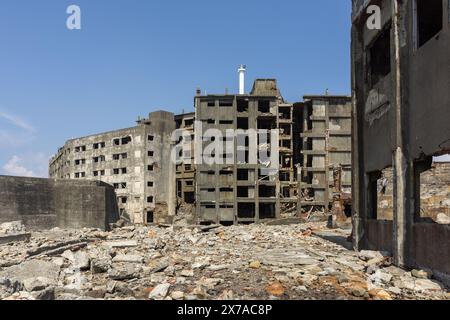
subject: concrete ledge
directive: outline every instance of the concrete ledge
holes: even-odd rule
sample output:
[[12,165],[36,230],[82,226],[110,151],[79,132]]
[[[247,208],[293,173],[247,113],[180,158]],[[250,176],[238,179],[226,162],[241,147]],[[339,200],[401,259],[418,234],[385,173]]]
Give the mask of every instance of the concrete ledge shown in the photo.
[[0,245],[6,244],[19,241],[29,241],[29,240],[31,237],[31,233],[19,233],[21,234],[16,234],[0,235]]

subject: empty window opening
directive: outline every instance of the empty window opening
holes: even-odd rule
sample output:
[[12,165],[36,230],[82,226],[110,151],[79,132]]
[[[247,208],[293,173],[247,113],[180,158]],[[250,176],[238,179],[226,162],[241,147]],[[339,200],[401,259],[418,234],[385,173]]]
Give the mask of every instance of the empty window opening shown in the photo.
[[259,100],[258,103],[258,111],[262,113],[270,113],[270,101],[268,100]]
[[244,117],[241,117],[237,118],[237,129],[246,130],[250,129],[249,128],[249,119]]
[[290,180],[290,174],[287,172],[280,172],[279,177],[280,181],[285,182],[289,182]]
[[291,134],[291,126],[289,125],[280,125],[280,135],[285,135],[290,136]]
[[258,129],[264,130],[268,130],[275,129],[276,127],[276,121],[271,119],[258,119]]
[[233,123],[233,120],[221,120],[220,119],[219,124],[224,125],[233,125],[234,121]]
[[221,175],[225,175],[232,176],[233,174],[233,170],[222,170],[218,173]]
[[240,181],[248,181],[249,179],[249,170],[247,169],[238,169],[237,172],[237,180]]
[[274,198],[276,195],[276,187],[274,186],[259,185],[259,197],[266,198]]
[[[418,215],[416,215],[420,220],[420,222],[436,223],[442,225],[450,225],[450,175],[448,174],[450,171],[450,162],[439,162],[437,160],[415,164],[420,170],[416,177],[416,199],[418,199]],[[447,159],[450,159],[450,155],[447,155]]]
[[75,147],[75,152],[82,152],[86,151],[86,146],[77,146],[79,147]]
[[93,145],[93,149],[96,149],[105,148],[106,145],[105,142],[101,142],[97,143],[94,143]]
[[148,165],[147,168],[148,171],[154,171],[154,165]]
[[107,159],[106,158],[105,156],[97,156],[99,157],[94,157],[93,160],[94,163],[103,162]]
[[215,107],[216,104],[214,100],[210,101],[208,101],[207,104],[208,107]]
[[289,140],[280,140],[280,147],[290,149],[291,147],[291,141]]
[[233,188],[225,187],[223,188],[218,189],[221,191],[219,192],[229,193],[234,191]]
[[381,171],[372,172],[368,174],[368,210],[367,215],[368,219],[388,221],[393,221],[393,172],[392,168],[388,168]]
[[122,204],[126,204],[127,202],[127,197],[121,197],[121,202]]
[[216,123],[215,119],[211,119],[212,118],[208,119],[205,119],[201,120],[202,122],[203,123],[211,125],[215,125]]
[[231,100],[220,100],[219,103],[219,107],[232,107],[233,105],[233,101]]
[[125,145],[131,142],[131,137],[130,136],[122,138],[121,142],[123,146],[124,145]]
[[275,203],[260,203],[259,208],[259,218],[262,219],[274,219],[276,216],[276,207]]
[[185,203],[191,204],[195,203],[195,197],[194,192],[184,192],[184,199]]
[[285,198],[289,198],[291,196],[290,193],[290,187],[283,187],[282,190],[282,196]]
[[442,30],[443,26],[443,0],[416,0],[417,16],[417,25],[418,47],[421,47],[435,36]]
[[249,198],[249,187],[242,186],[238,186],[237,189],[237,197],[242,198]]
[[153,157],[154,155],[154,151],[148,151],[148,157]]
[[291,118],[291,109],[287,107],[280,107],[279,110],[279,118],[283,120],[290,120]]
[[382,32],[373,43],[369,50],[370,54],[370,80],[372,87],[391,72],[391,28],[390,26]]
[[154,201],[154,197],[152,196],[148,196],[147,199],[147,203],[153,203]]
[[154,182],[152,181],[148,181],[147,184],[148,187],[153,187],[154,186]]
[[177,182],[177,195],[180,199],[182,196],[182,182],[183,181],[179,180]]
[[154,215],[153,211],[147,211],[146,216],[146,222],[149,223],[153,223],[154,221]]
[[186,186],[193,186],[193,181],[186,181]]
[[249,106],[249,101],[247,100],[242,99],[238,99],[237,102],[237,112],[248,112]]
[[148,141],[154,141],[154,136],[152,135],[148,135]]
[[185,169],[184,167],[185,171],[191,171],[192,170],[192,166],[190,165],[185,165]]
[[270,176],[267,174],[263,174],[262,170],[260,168],[258,171],[258,177],[259,181],[270,181]]
[[255,208],[255,204],[253,203],[238,203],[237,214],[239,219],[240,218],[255,218],[256,214]]

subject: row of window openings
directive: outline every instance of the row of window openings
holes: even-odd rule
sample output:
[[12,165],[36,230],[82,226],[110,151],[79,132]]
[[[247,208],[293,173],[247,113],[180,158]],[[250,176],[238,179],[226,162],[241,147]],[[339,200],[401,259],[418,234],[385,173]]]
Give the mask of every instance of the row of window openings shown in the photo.
[[[119,200],[122,204],[126,204],[128,202],[128,198],[126,197],[120,197]],[[148,198],[147,196],[147,203],[152,203],[154,202],[154,198],[153,196],[149,196]]]
[[[133,139],[129,136],[121,138],[117,138],[113,140],[113,145],[116,146],[125,145],[129,144],[132,140]],[[93,143],[93,149],[99,149],[104,148],[106,147],[106,143],[104,142]],[[87,148],[84,144],[83,146],[79,146],[75,147],[75,152],[84,152],[88,149]],[[154,136],[152,135],[148,135],[148,141],[154,141]]]
[[[121,182],[123,183],[114,183],[113,185],[115,190],[116,189],[126,189],[127,187],[127,183],[125,182]],[[147,187],[154,187],[154,182],[152,181],[148,181],[147,183]]]
[[[113,160],[127,159],[128,157],[128,153],[123,153],[119,154],[113,154],[112,159],[113,157]],[[103,156],[93,157],[93,162],[95,163],[104,162],[106,161],[106,157],[102,155]],[[86,164],[86,159],[79,159],[75,160],[75,165],[82,165]],[[150,157],[152,157],[154,156],[154,152],[152,151],[148,151],[147,155]],[[70,165],[70,161],[67,161],[67,165]]]
[[[259,100],[258,103],[258,111],[264,113],[269,113],[270,111],[270,101],[268,100]],[[237,103],[237,111],[240,112],[248,112],[249,105],[249,101],[247,100],[238,100]],[[219,100],[219,107],[232,107],[233,105],[233,101],[231,100]],[[210,107],[214,107],[216,106],[216,102],[217,101],[213,100],[207,102],[207,106]]]
[[[116,175],[123,174],[127,174],[128,171],[127,168],[114,168],[113,170],[113,174]],[[105,170],[100,170],[98,171],[93,171],[93,175],[96,176],[104,176],[105,174]],[[81,172],[83,173],[75,173],[75,178],[86,177],[85,172]],[[154,169],[154,165],[150,165],[146,167],[148,171],[153,171]]]
[[[266,186],[262,185],[260,186],[259,187],[259,197],[276,197],[276,187],[274,186]],[[246,198],[251,197],[255,189],[252,187],[239,186],[238,188],[237,186],[237,197]],[[234,188],[219,188],[219,192],[222,193],[230,193],[234,192]],[[204,188],[200,190],[208,193],[214,193],[216,192],[216,188]],[[253,196],[254,198],[254,193]]]
[[[415,15],[415,29],[416,41],[415,45],[418,50],[420,48],[437,35],[443,29],[443,0],[415,0],[414,5],[416,10]],[[368,48],[368,57],[370,69],[370,77],[369,82],[372,87],[391,72],[391,34],[392,26],[390,22],[387,27],[383,30]]]

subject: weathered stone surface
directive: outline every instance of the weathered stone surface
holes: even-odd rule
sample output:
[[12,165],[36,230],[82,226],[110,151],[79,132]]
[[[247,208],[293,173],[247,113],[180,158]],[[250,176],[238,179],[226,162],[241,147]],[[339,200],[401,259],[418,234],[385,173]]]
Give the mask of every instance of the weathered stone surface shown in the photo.
[[111,279],[116,280],[126,280],[135,278],[139,276],[139,274],[140,268],[136,267],[135,264],[127,263],[119,265],[113,265],[113,268],[108,271],[108,274]]
[[168,292],[171,285],[167,283],[163,283],[165,284],[160,284],[155,287],[150,293],[149,295],[149,299],[165,298],[166,297]]
[[65,258],[72,262],[73,267],[82,270],[86,270],[90,268],[90,259],[87,253],[80,251],[73,252],[69,250],[66,250],[61,256]]
[[124,240],[120,241],[115,241],[105,242],[105,245],[112,248],[122,248],[137,247],[138,245],[137,241],[135,240]]
[[414,277],[418,278],[425,279],[431,278],[432,274],[427,272],[428,271],[414,269],[414,270],[411,271],[411,275]]
[[55,264],[51,262],[42,261],[38,260],[31,260],[23,262],[19,265],[14,266],[7,268],[0,272],[0,277],[12,279],[16,279],[22,282],[26,279],[39,277],[43,275],[53,283],[57,282],[60,271],[60,267]]
[[44,277],[37,277],[35,278],[29,278],[24,280],[23,283],[24,289],[30,292],[33,291],[38,291],[43,290],[49,286],[53,282],[49,279]]
[[111,259],[107,258],[101,258],[99,259],[92,259],[90,267],[92,273],[96,274],[99,273],[104,273],[108,271],[111,267]]
[[128,254],[124,254],[126,255],[119,255],[115,256],[112,260],[114,262],[118,262],[135,263],[143,263],[144,259],[142,256],[138,255]]

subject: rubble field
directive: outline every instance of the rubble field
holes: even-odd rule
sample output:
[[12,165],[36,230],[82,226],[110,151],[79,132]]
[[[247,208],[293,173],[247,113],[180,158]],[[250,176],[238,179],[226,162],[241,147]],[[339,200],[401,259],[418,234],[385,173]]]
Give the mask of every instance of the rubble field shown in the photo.
[[[53,229],[49,231],[32,233],[23,240],[0,245],[0,299],[11,300],[82,300],[86,299],[189,300],[217,299],[224,300],[242,299],[283,300],[331,300],[367,299],[376,300],[416,299],[450,299],[450,294],[444,286],[433,279],[433,275],[421,270],[406,271],[392,265],[391,258],[373,251],[354,252],[339,244],[325,240],[324,234],[330,235],[323,222],[277,226],[271,226],[262,224],[243,226],[126,226],[106,232],[95,229],[69,230]],[[343,230],[335,230],[330,236],[344,241],[350,234]]]

